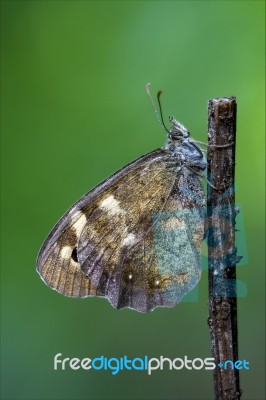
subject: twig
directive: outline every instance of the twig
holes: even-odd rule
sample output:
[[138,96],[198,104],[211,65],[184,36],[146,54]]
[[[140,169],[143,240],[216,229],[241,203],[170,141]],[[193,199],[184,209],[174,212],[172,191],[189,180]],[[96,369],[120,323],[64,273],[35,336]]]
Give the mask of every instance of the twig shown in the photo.
[[[221,364],[214,371],[215,400],[235,400],[241,398],[241,390],[239,384],[239,371],[234,364],[238,359],[237,305],[236,280],[236,264],[239,260],[236,254],[235,239],[235,196],[234,183],[235,161],[236,129],[236,97],[212,99],[208,101],[208,130],[209,134],[208,161],[208,179],[214,187],[208,185],[208,228],[209,306],[209,324],[212,354],[217,364]],[[229,144],[232,146],[222,147],[218,146]],[[232,361],[224,365],[226,360]]]

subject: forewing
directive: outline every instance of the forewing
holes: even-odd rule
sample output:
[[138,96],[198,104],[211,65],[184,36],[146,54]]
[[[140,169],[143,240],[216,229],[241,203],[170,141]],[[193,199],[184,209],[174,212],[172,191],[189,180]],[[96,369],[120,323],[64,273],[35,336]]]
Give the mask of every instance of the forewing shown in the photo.
[[[41,248],[37,261],[37,270],[45,283],[52,288],[67,296],[80,297],[86,297],[92,295],[105,295],[104,290],[93,283],[89,278],[85,267],[81,268],[80,259],[86,250],[84,246],[88,243],[88,249],[92,249],[96,238],[95,233],[102,246],[98,246],[99,253],[92,252],[90,261],[100,267],[100,262],[95,261],[102,252],[102,248],[108,247],[108,240],[117,241],[117,245],[128,235],[122,231],[125,227],[119,213],[115,212],[119,207],[113,209],[113,213],[109,211],[111,206],[110,201],[110,196],[115,197],[117,192],[120,199],[122,191],[126,200],[127,195],[131,199],[130,204],[132,205],[132,194],[135,193],[137,203],[139,198],[136,192],[136,183],[144,187],[146,175],[153,177],[158,174],[155,170],[161,171],[165,163],[165,153],[160,150],[152,152],[129,164],[86,194],[63,216],[51,232]],[[134,215],[130,212],[130,222],[132,226],[138,222],[134,220]],[[144,180],[139,179],[139,174],[144,171]],[[145,202],[149,202],[149,196],[146,196]],[[159,184],[156,192],[161,189]],[[103,229],[107,224],[108,228]],[[140,208],[144,207],[144,202]],[[98,280],[94,278],[94,283]]]

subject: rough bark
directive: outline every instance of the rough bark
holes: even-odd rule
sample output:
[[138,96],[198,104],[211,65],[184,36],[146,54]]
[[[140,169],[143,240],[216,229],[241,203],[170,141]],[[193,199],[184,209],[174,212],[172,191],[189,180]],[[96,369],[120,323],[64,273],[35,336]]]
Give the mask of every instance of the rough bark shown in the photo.
[[226,400],[241,399],[241,390],[239,384],[239,370],[232,367],[231,362],[224,370],[224,361],[229,360],[234,362],[238,360],[237,300],[236,281],[236,264],[239,260],[235,245],[235,189],[234,185],[235,165],[236,130],[236,101],[235,97],[228,98],[224,97],[209,100],[208,107],[208,180],[212,183],[208,187],[208,265],[209,277],[209,324],[212,354],[217,364],[223,363],[223,366],[217,367],[214,372],[215,400]]

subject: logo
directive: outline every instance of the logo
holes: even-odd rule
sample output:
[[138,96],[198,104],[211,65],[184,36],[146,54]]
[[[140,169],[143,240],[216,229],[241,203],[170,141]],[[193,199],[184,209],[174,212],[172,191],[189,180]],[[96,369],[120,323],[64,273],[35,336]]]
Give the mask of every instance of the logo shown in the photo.
[[156,371],[161,371],[165,370],[174,371],[178,371],[185,369],[189,371],[196,370],[214,370],[215,368],[228,369],[244,369],[249,370],[249,362],[245,360],[238,360],[234,362],[230,360],[227,360],[223,363],[216,364],[214,358],[198,358],[191,359],[186,355],[182,357],[177,357],[173,359],[164,356],[156,357],[151,357],[147,356],[131,358],[125,355],[119,358],[113,357],[108,358],[103,355],[93,358],[86,357],[81,359],[76,357],[75,358],[63,357],[62,353],[57,353],[54,358],[54,370],[66,370],[71,369],[75,371],[78,370],[111,371],[111,375],[116,375],[122,371],[143,371],[150,375]]

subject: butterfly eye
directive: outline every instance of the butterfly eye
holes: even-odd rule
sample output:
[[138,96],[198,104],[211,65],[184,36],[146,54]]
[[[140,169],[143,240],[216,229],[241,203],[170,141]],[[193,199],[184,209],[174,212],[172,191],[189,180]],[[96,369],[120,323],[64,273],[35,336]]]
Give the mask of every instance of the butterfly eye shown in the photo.
[[78,262],[77,253],[77,248],[75,247],[72,252],[71,257],[73,260],[73,261]]

